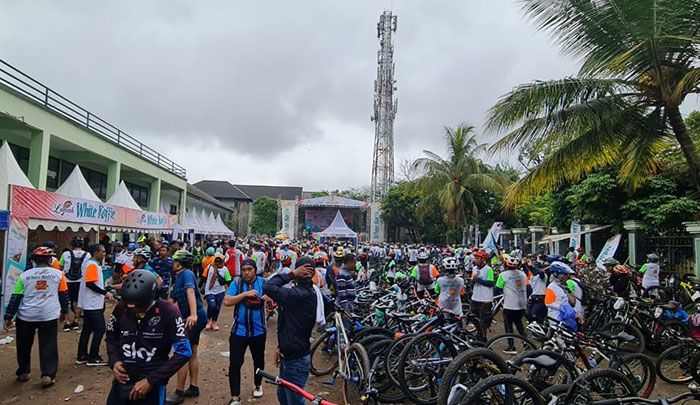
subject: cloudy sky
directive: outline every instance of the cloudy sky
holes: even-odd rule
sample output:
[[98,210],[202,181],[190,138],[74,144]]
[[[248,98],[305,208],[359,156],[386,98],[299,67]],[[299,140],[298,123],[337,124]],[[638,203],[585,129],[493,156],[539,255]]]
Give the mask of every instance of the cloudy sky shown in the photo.
[[[0,0],[0,57],[185,166],[191,183],[204,179],[225,179],[236,183],[298,185],[310,190],[367,186],[370,181],[374,127],[370,120],[378,47],[376,24],[382,11],[390,6],[398,16],[398,31],[395,37],[395,57],[399,107],[395,128],[396,161],[417,157],[423,148],[443,153],[442,128],[464,122],[480,128],[487,110],[497,98],[519,83],[572,75],[576,65],[560,56],[546,35],[524,20],[516,0],[261,0],[215,1],[153,0],[110,1]],[[481,141],[493,141],[486,134]]]

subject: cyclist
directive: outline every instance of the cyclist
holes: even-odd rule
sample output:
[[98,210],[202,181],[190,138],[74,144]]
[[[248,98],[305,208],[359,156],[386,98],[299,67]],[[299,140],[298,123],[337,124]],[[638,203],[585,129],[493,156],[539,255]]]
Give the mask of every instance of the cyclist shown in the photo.
[[[527,304],[527,287],[528,281],[526,275],[522,270],[518,258],[505,255],[503,264],[506,271],[501,272],[495,285],[498,288],[502,290],[503,296],[504,325],[506,333],[513,333],[514,324],[519,334],[525,336],[525,329],[522,320]],[[517,354],[513,340],[509,340],[509,346],[502,352],[513,355]]]
[[386,280],[389,285],[393,285],[395,275],[397,262],[394,260],[395,254],[394,250],[390,250],[388,254],[388,260],[385,266],[384,271],[384,275]]
[[150,265],[162,280],[161,290],[160,288],[160,299],[167,299],[171,283],[172,264],[172,260],[168,255],[168,245],[164,243],[159,246],[158,255],[150,261]]
[[537,258],[530,255],[525,261],[523,269],[527,271],[531,288],[531,294],[528,299],[527,310],[527,316],[529,321],[535,321],[541,323],[547,318],[547,308],[544,302],[546,292],[548,275],[539,265]]
[[194,266],[193,271],[198,278],[201,275],[202,269],[202,262],[204,255],[204,250],[201,245],[201,241],[198,237],[194,242],[194,246],[192,248],[192,252],[194,259]]
[[[428,255],[424,252],[420,252],[417,256],[418,264],[413,267],[411,272],[410,277],[417,282],[417,294],[422,297],[425,293],[427,291],[435,290],[435,281],[439,278],[440,274],[436,267],[429,263],[428,262]],[[445,264],[443,260],[443,266]]]
[[[108,364],[99,356],[99,350],[102,338],[105,332],[105,320],[104,315],[105,299],[112,301],[112,297],[104,287],[104,280],[100,263],[105,258],[105,249],[102,244],[89,246],[88,251],[91,256],[90,260],[84,264],[83,273],[80,289],[78,304],[83,311],[83,327],[79,339],[76,363],[81,364],[85,363],[89,366],[103,366]],[[88,352],[88,344],[92,334],[92,340]]]
[[236,248],[236,241],[232,239],[228,244],[229,248],[225,253],[225,263],[230,275],[234,279],[240,276],[240,268],[245,256],[240,250]]
[[42,375],[41,380],[42,385],[46,387],[53,385],[58,368],[59,355],[57,337],[58,323],[65,320],[69,307],[69,296],[65,273],[50,266],[54,251],[45,247],[37,247],[32,254],[32,259],[36,266],[21,273],[16,282],[4,316],[6,330],[13,328],[13,319],[16,314],[16,328],[17,362],[16,381],[21,382],[29,381],[31,368],[31,353],[34,340],[35,331],[38,331],[39,339],[40,366]]
[[457,275],[458,265],[458,261],[453,258],[446,258],[443,262],[443,267],[445,274],[437,279],[434,290],[439,294],[438,299],[438,304],[441,310],[448,312],[460,317],[464,315],[463,313],[461,297],[464,293],[465,284],[463,278]]
[[[278,336],[278,359],[280,367],[280,377],[302,388],[306,385],[310,368],[310,338],[317,319],[317,297],[311,279],[315,273],[313,262],[310,258],[303,257],[298,260],[294,270],[288,273],[274,275],[264,286],[262,291],[279,305]],[[277,395],[280,405],[305,405],[304,397],[278,386]],[[296,281],[292,288],[283,288],[292,280]]]
[[[158,292],[157,279],[153,273],[143,270],[133,270],[126,278],[122,295],[123,300],[115,307],[108,322],[106,339],[109,367],[113,370],[114,378],[106,405],[147,404],[159,405],[163,403],[168,380],[187,363],[192,354],[190,344],[185,333],[185,325],[177,306],[166,301],[157,299]],[[143,325],[149,325],[149,333],[142,333]],[[172,350],[173,355],[169,357]]]
[[219,332],[220,328],[217,323],[221,307],[225,294],[227,285],[231,283],[232,279],[227,268],[224,266],[224,256],[218,252],[215,256],[214,264],[204,271],[205,282],[204,296],[207,303],[207,323],[205,329]]
[[474,314],[480,321],[480,327],[477,335],[477,339],[485,342],[487,331],[491,324],[492,316],[493,290],[495,282],[494,270],[486,263],[489,259],[489,254],[484,250],[478,250],[473,255],[473,260],[474,268],[472,276],[472,280],[474,283],[471,299],[472,303],[471,307]]
[[80,309],[77,305],[82,275],[83,263],[87,262],[90,258],[90,254],[83,250],[84,242],[82,237],[76,236],[71,241],[71,249],[63,253],[61,257],[61,262],[63,262],[63,271],[66,276],[70,301],[71,311],[69,314],[69,320],[63,327],[63,331],[80,330],[77,320],[80,316]]
[[[195,276],[191,269],[194,262],[194,257],[189,251],[182,249],[173,253],[173,269],[174,279],[170,296],[171,301],[177,304],[181,314],[185,319],[185,326],[189,331],[188,335],[192,354],[187,367],[183,367],[178,371],[176,391],[165,401],[170,404],[181,404],[186,397],[199,397],[198,379],[199,369],[199,363],[197,355],[197,349],[202,331],[206,325],[207,317],[197,285]],[[188,374],[190,378],[190,387],[186,390],[184,389]]]
[[658,298],[658,290],[660,287],[660,279],[659,281],[660,268],[658,264],[659,257],[654,253],[647,254],[647,262],[640,269],[640,273],[643,274],[642,282],[642,286],[646,295],[656,298]]
[[356,297],[356,293],[354,281],[354,276],[356,264],[356,259],[354,254],[349,253],[344,256],[343,261],[343,267],[341,267],[335,279],[336,289],[336,301],[338,305],[350,313],[354,313],[354,302]]
[[627,266],[619,264],[619,262],[615,259],[611,258],[606,260],[604,264],[610,273],[609,281],[612,287],[613,293],[618,296],[627,299],[629,298],[632,275],[631,271]]
[[547,315],[550,321],[562,322],[576,331],[577,326],[575,319],[576,313],[572,306],[575,302],[575,297],[569,293],[565,282],[575,273],[566,263],[555,261],[549,267],[550,277],[550,281],[545,293],[545,302],[548,311]]

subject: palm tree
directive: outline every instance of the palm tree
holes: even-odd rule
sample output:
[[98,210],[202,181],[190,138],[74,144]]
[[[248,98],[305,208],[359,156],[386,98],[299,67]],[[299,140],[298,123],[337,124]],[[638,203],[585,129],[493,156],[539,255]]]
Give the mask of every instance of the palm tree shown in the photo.
[[559,80],[539,81],[519,86],[501,98],[489,112],[486,129],[498,132],[509,131],[491,149],[498,150],[527,146],[535,150],[551,149],[541,164],[508,189],[506,203],[512,205],[567,183],[571,183],[604,166],[619,165],[618,182],[631,191],[660,169],[656,154],[671,146],[680,147],[689,169],[689,179],[700,191],[700,159],[696,146],[685,125],[679,108],[687,96],[700,91],[700,0],[524,0],[523,7],[526,15],[536,21],[539,29],[549,32],[565,54],[581,59],[582,65],[577,76]]
[[474,127],[461,124],[456,128],[445,127],[445,138],[448,149],[448,155],[446,159],[433,152],[426,150],[422,151],[425,156],[414,161],[413,166],[424,173],[417,185],[422,189],[427,200],[431,195],[436,195],[440,204],[445,211],[447,224],[450,231],[457,230],[466,225],[467,209],[473,218],[478,218],[478,210],[474,197],[474,193],[489,191],[503,191],[508,182],[505,177],[495,172],[475,156],[486,150],[486,145],[477,143],[474,133]]

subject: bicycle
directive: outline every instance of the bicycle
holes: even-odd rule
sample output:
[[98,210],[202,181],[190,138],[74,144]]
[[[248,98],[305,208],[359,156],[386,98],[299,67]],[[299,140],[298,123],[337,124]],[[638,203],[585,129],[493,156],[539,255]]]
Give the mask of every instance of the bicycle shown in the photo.
[[298,386],[270,373],[258,368],[255,372],[257,376],[258,375],[266,379],[270,383],[276,385],[282,386],[284,388],[295,392],[306,399],[306,400],[310,401],[311,405],[339,405],[326,400],[319,396],[316,396],[306,391]]

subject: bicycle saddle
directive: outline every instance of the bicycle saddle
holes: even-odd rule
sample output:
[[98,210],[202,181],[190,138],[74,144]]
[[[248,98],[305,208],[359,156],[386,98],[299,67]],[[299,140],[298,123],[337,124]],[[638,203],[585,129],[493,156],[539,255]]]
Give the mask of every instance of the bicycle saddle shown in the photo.
[[606,340],[620,340],[626,342],[631,342],[637,339],[636,338],[636,337],[632,335],[628,334],[624,332],[614,333],[607,331],[602,331],[597,334]]
[[558,361],[549,356],[545,355],[541,355],[536,357],[530,358],[526,358],[521,362],[524,364],[532,364],[540,367],[549,368],[558,365]]

